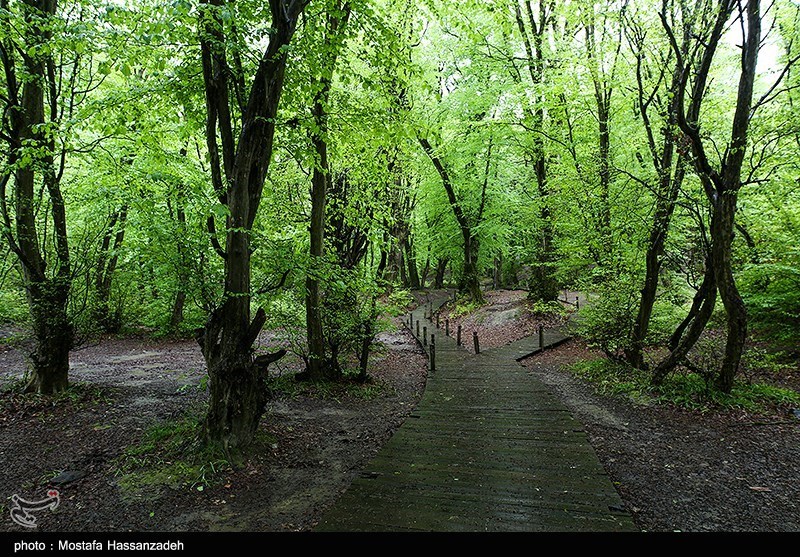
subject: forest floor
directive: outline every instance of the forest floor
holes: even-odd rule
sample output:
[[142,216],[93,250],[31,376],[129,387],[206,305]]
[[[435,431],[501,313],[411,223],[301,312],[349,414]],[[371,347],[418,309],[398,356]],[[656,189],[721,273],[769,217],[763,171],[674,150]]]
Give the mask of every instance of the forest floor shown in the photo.
[[[142,476],[131,482],[120,456],[148,443],[147,431],[155,424],[176,423],[183,415],[200,416],[206,395],[202,387],[203,361],[194,342],[116,339],[72,353],[72,382],[87,385],[55,405],[39,398],[8,393],[0,394],[0,460],[5,464],[0,479],[0,515],[8,517],[8,499],[14,493],[30,499],[42,498],[50,486],[59,488],[62,503],[55,512],[38,512],[41,530],[99,531],[310,530],[414,407],[424,389],[426,361],[409,334],[402,330],[383,334],[371,368],[373,385],[311,393],[301,387],[280,390],[267,408],[256,452],[237,470],[226,468],[190,482],[170,482],[171,462],[160,462],[161,476]],[[568,369],[573,362],[600,356],[577,338],[523,361],[528,370],[552,389],[585,425],[591,442],[639,528],[648,531],[800,531],[800,420],[783,407],[763,415],[738,410],[700,411],[603,394]],[[539,325],[521,291],[487,292],[490,304],[461,319],[464,326],[480,325],[482,350],[528,336]],[[17,351],[0,351],[0,388],[22,372],[24,365]],[[286,358],[273,370],[277,375],[299,371],[302,362]],[[10,520],[0,519],[0,531],[20,531]],[[796,376],[789,375],[786,383],[795,384]]]

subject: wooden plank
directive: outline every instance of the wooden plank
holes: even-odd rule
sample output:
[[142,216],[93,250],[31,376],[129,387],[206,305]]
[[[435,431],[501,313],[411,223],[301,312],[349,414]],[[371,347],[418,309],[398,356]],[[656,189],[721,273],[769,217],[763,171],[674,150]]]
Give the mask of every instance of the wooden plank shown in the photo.
[[[538,349],[538,335],[474,356],[442,333],[436,336],[437,371],[431,372],[421,402],[402,426],[370,462],[339,501],[325,515],[316,530],[339,531],[609,531],[636,530],[629,515],[610,511],[623,505],[601,465],[580,424],[548,389],[514,361]],[[563,342],[568,336],[560,332],[549,332],[543,337],[546,345]],[[414,320],[436,332],[435,326],[418,310],[413,312]]]

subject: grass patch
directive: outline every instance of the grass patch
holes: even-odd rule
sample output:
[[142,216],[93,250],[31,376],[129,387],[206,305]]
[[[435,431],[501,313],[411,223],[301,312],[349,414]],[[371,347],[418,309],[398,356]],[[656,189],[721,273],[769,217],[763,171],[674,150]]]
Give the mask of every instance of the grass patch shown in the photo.
[[141,498],[149,495],[156,496],[162,487],[177,490],[196,490],[200,491],[221,481],[224,473],[231,471],[232,467],[221,449],[204,445],[200,442],[201,420],[198,413],[190,412],[177,420],[164,422],[153,425],[145,433],[140,442],[127,448],[122,455],[115,460],[114,467],[123,496]]
[[450,318],[457,318],[469,315],[482,307],[484,304],[475,301],[469,298],[459,298],[454,305],[451,301],[447,303],[451,307],[450,314]]
[[668,377],[662,385],[656,387],[650,384],[650,374],[600,358],[578,362],[572,365],[571,369],[576,375],[593,383],[599,393],[626,396],[639,403],[671,404],[688,409],[701,411],[738,409],[753,412],[767,412],[774,411],[776,407],[796,406],[800,405],[800,393],[793,390],[773,386],[761,383],[735,382],[731,394],[725,394],[713,388],[704,377],[692,372],[674,373]]
[[530,314],[539,317],[564,317],[568,315],[568,311],[560,301],[546,301],[538,300],[527,303],[527,309]]
[[25,393],[24,390],[28,382],[25,378],[17,380],[5,387],[0,395],[0,412],[8,412],[25,411],[29,413],[47,410],[62,406],[68,406],[78,409],[99,405],[110,404],[114,399],[114,389],[89,383],[72,383],[66,390],[50,395],[34,393]]
[[376,399],[389,394],[390,387],[381,382],[368,381],[364,384],[351,380],[347,376],[341,381],[335,382],[331,381],[315,382],[296,380],[294,374],[287,374],[281,376],[273,377],[268,380],[268,387],[273,394],[291,398],[305,397],[340,402],[347,399],[355,399],[368,401]]

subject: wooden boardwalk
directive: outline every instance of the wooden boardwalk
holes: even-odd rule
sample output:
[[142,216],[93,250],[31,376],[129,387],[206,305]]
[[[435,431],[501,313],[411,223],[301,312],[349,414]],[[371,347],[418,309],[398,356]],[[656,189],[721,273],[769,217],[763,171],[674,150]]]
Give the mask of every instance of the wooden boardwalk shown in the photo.
[[[622,502],[600,464],[580,424],[552,394],[515,361],[538,350],[538,336],[473,356],[423,317],[423,307],[413,312],[413,319],[436,334],[436,371],[430,371],[425,392],[416,409],[317,526],[316,531],[632,531],[636,529]],[[558,332],[545,333],[545,346],[557,344],[567,338]]]

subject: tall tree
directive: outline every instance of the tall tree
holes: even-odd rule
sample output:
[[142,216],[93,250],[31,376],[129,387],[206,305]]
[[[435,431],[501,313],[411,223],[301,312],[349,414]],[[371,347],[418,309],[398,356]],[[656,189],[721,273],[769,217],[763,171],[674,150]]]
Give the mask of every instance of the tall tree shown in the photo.
[[[0,61],[3,73],[2,92],[3,114],[0,135],[5,144],[5,160],[0,176],[0,214],[2,218],[2,234],[19,263],[31,318],[34,346],[29,355],[32,374],[27,390],[50,394],[68,387],[69,351],[73,342],[73,325],[67,312],[72,280],[65,202],[61,187],[69,149],[63,138],[63,122],[72,118],[87,95],[96,85],[89,55],[83,57],[74,46],[81,38],[71,36],[70,23],[85,24],[86,16],[80,6],[69,21],[60,19],[56,0],[2,1],[0,5]],[[8,195],[9,182],[14,193]]]
[[[613,13],[611,3],[607,3],[599,8],[592,1],[582,6],[582,23],[585,35],[585,49],[593,88],[598,132],[598,143],[596,157],[597,165],[599,218],[597,222],[597,231],[600,237],[599,248],[596,257],[599,263],[604,263],[611,251],[611,241],[612,235],[610,190],[612,181],[613,157],[611,146],[612,97],[615,89],[618,85],[618,65],[622,44],[622,25],[614,29]],[[628,2],[624,2],[619,11],[624,13]],[[611,53],[608,57],[604,49],[609,49]]]
[[[554,275],[556,258],[554,242],[554,234],[547,160],[548,156],[545,139],[546,129],[546,93],[545,80],[547,33],[554,15],[556,2],[536,1],[536,13],[530,0],[524,0],[524,14],[518,2],[514,3],[514,14],[518,29],[523,41],[527,68],[530,79],[529,104],[525,106],[528,123],[524,125],[531,133],[531,154],[540,206],[539,213],[541,228],[533,270],[529,285],[531,298],[541,300],[555,300],[558,295],[558,283]],[[515,71],[512,75],[521,81],[521,74]]]
[[[266,313],[261,307],[251,320],[251,234],[272,156],[277,113],[283,86],[288,57],[288,47],[295,33],[298,21],[307,4],[308,0],[270,0],[271,30],[268,45],[259,59],[247,95],[244,90],[245,77],[239,64],[238,46],[227,39],[237,34],[235,23],[226,26],[224,15],[229,16],[231,4],[223,0],[204,0],[199,11],[200,40],[207,115],[206,135],[212,182],[220,203],[226,210],[225,246],[215,246],[225,263],[225,281],[223,298],[220,304],[209,316],[205,327],[198,332],[198,340],[207,364],[210,381],[210,401],[204,424],[206,441],[220,445],[228,451],[240,449],[252,441],[267,400],[265,381],[267,366],[282,357],[285,350],[255,357],[253,345],[266,320]],[[240,115],[240,126],[235,126],[230,107],[235,106]],[[216,228],[213,215],[208,222],[213,238]],[[235,100],[230,99],[230,91],[235,91]]]
[[[655,204],[645,256],[645,275],[637,314],[631,333],[630,343],[625,355],[629,364],[640,369],[644,364],[642,352],[649,328],[657,293],[667,236],[686,170],[685,158],[677,151],[679,139],[677,135],[678,89],[680,85],[682,68],[669,45],[661,51],[656,48],[655,41],[647,38],[654,31],[645,27],[634,13],[625,16],[625,33],[636,60],[636,95],[635,106],[647,139],[647,149],[645,157],[637,150],[637,157],[649,159],[654,172],[653,179],[642,178],[626,170],[622,170],[654,194]],[[685,21],[679,47],[684,60],[690,56],[691,39],[700,6],[691,7],[681,3],[679,11],[673,2],[665,1],[662,7],[674,23],[679,17]],[[692,97],[691,114],[698,114],[705,91],[697,91]]]
[[485,300],[480,286],[478,260],[480,240],[478,236],[478,230],[483,218],[486,205],[489,168],[491,162],[492,142],[488,143],[486,157],[486,166],[482,183],[479,205],[474,218],[470,219],[463,205],[463,201],[457,197],[451,175],[443,160],[426,137],[418,136],[418,140],[424,151],[428,155],[440,178],[459,228],[461,235],[463,254],[463,265],[458,289],[473,301],[481,303]]
[[[746,7],[736,0],[720,0],[715,7],[716,18],[712,29],[705,39],[695,38],[695,47],[700,53],[700,62],[696,67],[684,57],[671,26],[665,15],[661,14],[662,22],[669,35],[676,56],[682,69],[681,78],[677,91],[678,102],[677,123],[690,142],[694,166],[712,209],[710,232],[711,240],[711,264],[717,289],[727,314],[727,335],[725,352],[716,382],[721,391],[730,392],[738,369],[747,334],[747,310],[737,287],[732,268],[732,250],[738,194],[743,184],[742,170],[748,145],[748,132],[753,110],[753,94],[759,52],[761,45],[761,26],[762,14],[759,0],[748,0]],[[699,115],[688,111],[685,105],[686,92],[690,74],[694,68],[694,90],[704,85],[710,77],[711,66],[729,19],[734,15],[742,31],[740,69],[734,114],[730,128],[730,138],[717,166],[713,164],[708,152],[708,140],[701,135]]]
[[306,320],[308,344],[308,376],[313,381],[323,380],[331,367],[326,365],[325,342],[322,325],[320,289],[324,243],[326,193],[330,179],[330,167],[328,159],[328,105],[336,62],[344,40],[344,33],[352,9],[348,2],[341,2],[337,0],[330,8],[326,16],[326,22],[322,44],[322,60],[315,86],[316,92],[313,102],[313,120],[312,141],[316,157],[312,178],[310,236],[310,268],[306,280]]

